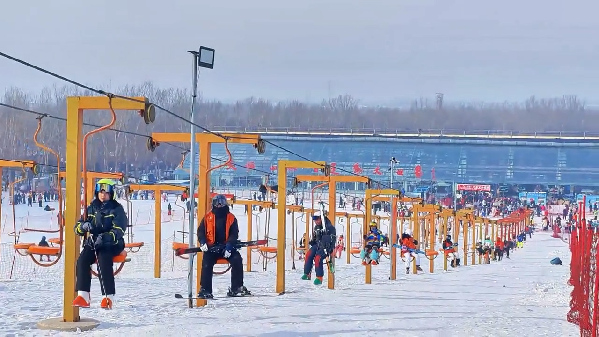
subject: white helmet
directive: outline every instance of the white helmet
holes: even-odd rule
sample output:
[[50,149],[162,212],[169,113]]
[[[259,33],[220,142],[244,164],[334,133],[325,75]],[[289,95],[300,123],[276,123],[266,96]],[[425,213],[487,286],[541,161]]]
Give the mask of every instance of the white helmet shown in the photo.
[[404,235],[405,234],[412,236],[412,232],[410,228],[406,228],[404,231]]

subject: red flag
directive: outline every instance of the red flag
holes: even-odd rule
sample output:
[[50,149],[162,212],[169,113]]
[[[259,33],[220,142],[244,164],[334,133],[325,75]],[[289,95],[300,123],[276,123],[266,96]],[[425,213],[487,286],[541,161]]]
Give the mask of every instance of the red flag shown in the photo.
[[287,170],[290,171],[296,171],[297,169],[298,168],[291,167],[287,167]]
[[420,166],[419,164],[415,166],[414,170],[414,174],[416,178],[420,179],[422,176],[422,171],[421,164]]
[[360,167],[359,163],[354,163],[353,166],[353,173],[356,174],[361,174],[363,173],[363,169]]
[[382,172],[380,170],[380,166],[377,166],[374,170],[374,174],[378,175],[382,175]]
[[270,170],[272,171],[276,171],[277,169],[277,165],[271,165]]
[[397,175],[399,176],[403,176],[403,169],[398,169],[396,172]]
[[313,172],[318,173],[319,172],[319,168],[315,168],[314,167]]
[[256,165],[255,167],[255,162],[253,161],[249,161],[251,162],[247,162],[246,167],[249,170],[251,170],[255,169]]

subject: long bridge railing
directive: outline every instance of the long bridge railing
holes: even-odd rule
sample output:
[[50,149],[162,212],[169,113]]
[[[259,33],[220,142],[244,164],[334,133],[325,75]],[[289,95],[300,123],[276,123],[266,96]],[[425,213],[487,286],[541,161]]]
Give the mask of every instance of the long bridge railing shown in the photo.
[[470,130],[448,129],[426,129],[412,130],[408,129],[344,128],[312,128],[290,127],[254,127],[232,126],[215,126],[210,129],[222,132],[233,132],[256,133],[277,135],[316,136],[330,135],[333,136],[369,136],[374,135],[382,137],[397,137],[448,138],[484,138],[507,139],[511,138],[518,139],[552,139],[575,140],[599,140],[599,132],[591,131],[542,131],[538,132],[503,130]]

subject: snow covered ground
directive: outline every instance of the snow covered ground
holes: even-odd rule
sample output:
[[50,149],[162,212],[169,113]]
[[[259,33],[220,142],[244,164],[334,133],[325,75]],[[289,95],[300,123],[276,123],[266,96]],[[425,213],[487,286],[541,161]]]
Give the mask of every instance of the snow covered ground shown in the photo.
[[[344,257],[337,262],[335,291],[301,280],[302,261],[296,261],[296,270],[291,269],[291,256],[287,254],[286,295],[275,295],[275,265],[270,263],[265,273],[254,255],[253,272],[244,274],[246,286],[257,296],[249,298],[224,298],[229,282],[229,274],[214,277],[214,292],[217,299],[202,308],[187,309],[186,300],[174,299],[174,293],[186,293],[186,260],[172,257],[172,240],[180,241],[180,234],[175,232],[184,228],[181,212],[170,198],[175,210],[174,220],[163,223],[162,256],[162,279],[152,279],[153,239],[153,201],[133,201],[134,241],[145,241],[145,246],[137,253],[129,255],[133,259],[117,277],[117,300],[113,311],[99,309],[99,283],[94,279],[92,286],[92,300],[96,299],[91,309],[82,309],[81,316],[99,319],[103,323],[95,330],[84,334],[92,336],[122,335],[165,336],[359,336],[377,334],[419,336],[579,336],[577,327],[566,321],[570,289],[567,285],[570,255],[566,243],[545,233],[538,233],[509,259],[488,265],[467,266],[442,272],[442,260],[435,260],[435,274],[428,273],[428,260],[422,259],[423,274],[414,275],[398,274],[398,280],[390,281],[388,260],[373,268],[373,281],[371,285],[364,285],[364,267],[355,259],[347,266]],[[12,231],[12,214],[9,206],[5,201],[2,212],[0,271],[0,293],[3,301],[0,310],[0,336],[70,336],[78,333],[61,333],[37,330],[35,324],[44,318],[61,316],[63,263],[47,268],[36,267],[28,257],[15,256],[13,266]],[[55,214],[21,205],[17,207],[17,227],[56,228]],[[241,225],[241,237],[245,238],[247,217],[240,206],[235,206],[234,211]],[[27,232],[21,235],[20,242],[37,242],[43,234]],[[273,210],[269,236],[276,237],[276,216]],[[265,230],[265,214],[261,212],[258,231],[262,237]],[[550,265],[549,260],[558,255],[564,262],[563,266]],[[359,235],[359,226],[354,227],[355,236]],[[286,235],[291,239],[291,231],[289,226]],[[303,234],[303,221],[298,232]],[[45,234],[49,239],[57,235]]]

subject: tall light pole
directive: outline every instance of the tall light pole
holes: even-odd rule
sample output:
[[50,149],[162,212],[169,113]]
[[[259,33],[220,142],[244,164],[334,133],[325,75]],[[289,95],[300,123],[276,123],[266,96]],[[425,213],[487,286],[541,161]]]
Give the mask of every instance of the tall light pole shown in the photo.
[[[390,162],[390,186],[392,190],[393,188],[393,179],[395,166],[398,162],[395,157],[391,157]],[[397,243],[397,241],[396,237],[392,238],[390,237],[393,232],[389,227],[388,240],[390,245]],[[397,226],[397,222],[392,224],[392,220],[398,215],[396,214],[391,214],[390,221],[390,226]],[[392,204],[393,202],[394,197],[392,195],[390,198],[390,211],[393,212],[394,208]],[[393,273],[393,264],[390,264],[390,272]],[[402,224],[399,229],[403,231],[403,221]],[[391,247],[389,247],[389,251],[391,254],[392,250]]]
[[[194,116],[197,94],[199,67],[212,69],[214,61],[214,49],[208,48],[201,46],[198,51],[188,51],[193,55],[192,82],[192,98],[190,114],[191,127],[190,132],[190,148],[189,152],[190,160],[190,175],[189,192],[190,196],[189,201],[190,205],[189,216],[189,248],[193,247],[195,240],[195,205],[196,201],[195,196],[196,191],[195,180],[195,171],[196,165],[195,156],[195,121]],[[188,261],[188,276],[187,280],[188,292],[188,304],[189,308],[193,308],[193,282],[194,260],[194,255],[191,255]]]

